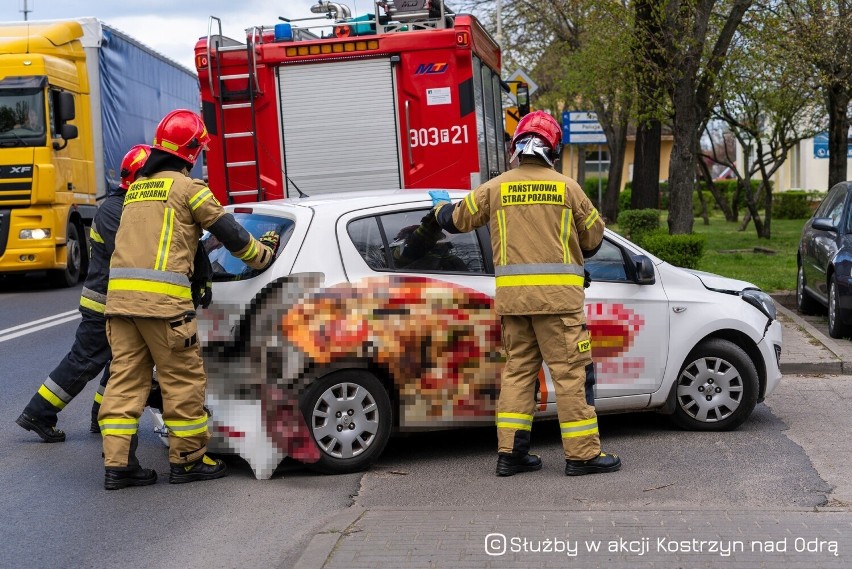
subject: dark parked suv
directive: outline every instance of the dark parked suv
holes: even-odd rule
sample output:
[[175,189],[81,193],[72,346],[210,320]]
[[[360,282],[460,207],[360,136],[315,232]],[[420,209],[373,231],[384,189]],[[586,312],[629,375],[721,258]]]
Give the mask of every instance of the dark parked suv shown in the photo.
[[797,278],[797,303],[800,311],[810,313],[824,306],[828,308],[829,334],[835,338],[849,336],[852,323],[852,182],[843,182],[833,186],[813,215],[804,226],[797,256],[798,271]]

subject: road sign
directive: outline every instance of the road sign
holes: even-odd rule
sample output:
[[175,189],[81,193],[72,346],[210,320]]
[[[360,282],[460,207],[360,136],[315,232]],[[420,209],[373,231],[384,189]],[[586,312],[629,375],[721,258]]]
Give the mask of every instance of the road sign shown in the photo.
[[512,73],[508,76],[507,82],[516,81],[521,81],[527,84],[529,93],[531,96],[537,89],[537,84],[530,78],[528,74],[521,69],[517,69]]
[[587,111],[564,111],[562,117],[563,137],[562,144],[606,144],[606,138],[603,129],[597,119],[596,113]]

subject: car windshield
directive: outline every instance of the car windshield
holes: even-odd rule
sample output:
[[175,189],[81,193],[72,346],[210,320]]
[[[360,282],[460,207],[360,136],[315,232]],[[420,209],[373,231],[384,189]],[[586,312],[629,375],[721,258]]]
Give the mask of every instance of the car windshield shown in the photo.
[[0,88],[0,145],[7,146],[44,146],[46,142],[46,123],[43,90],[31,88]]
[[[210,260],[213,271],[213,281],[226,281],[245,280],[253,277],[263,272],[251,268],[241,260],[231,254],[217,238],[207,231],[202,238],[203,246]],[[286,218],[246,213],[235,213],[234,216],[237,222],[242,226],[256,239],[268,232],[272,231],[279,237],[279,243],[276,256],[285,248],[295,226],[295,221]]]

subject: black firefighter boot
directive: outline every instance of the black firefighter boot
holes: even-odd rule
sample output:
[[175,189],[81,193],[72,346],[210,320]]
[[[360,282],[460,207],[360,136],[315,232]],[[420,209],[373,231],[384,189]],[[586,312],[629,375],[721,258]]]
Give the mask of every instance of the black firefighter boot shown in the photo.
[[515,432],[511,453],[498,453],[498,461],[496,469],[497,476],[505,477],[524,472],[536,471],[542,469],[542,461],[538,455],[529,454],[531,433],[529,430],[524,430],[520,429]]
[[34,431],[44,442],[51,443],[64,442],[66,438],[65,432],[57,428],[40,419],[23,411],[16,420],[17,424],[28,431]]
[[155,484],[157,480],[157,473],[152,469],[144,469],[137,465],[136,467],[118,468],[106,468],[104,486],[106,490],[113,490],[120,489],[132,486],[145,486]]
[[499,453],[496,471],[497,476],[505,477],[524,472],[536,471],[542,469],[542,461],[538,455],[523,453]]
[[202,459],[190,464],[182,465],[171,465],[169,483],[176,484],[217,479],[227,476],[227,465],[220,459],[213,459],[204,454]]
[[566,460],[565,474],[569,476],[577,476],[589,474],[615,472],[621,468],[621,461],[618,455],[601,452],[597,457],[585,461],[579,460]]

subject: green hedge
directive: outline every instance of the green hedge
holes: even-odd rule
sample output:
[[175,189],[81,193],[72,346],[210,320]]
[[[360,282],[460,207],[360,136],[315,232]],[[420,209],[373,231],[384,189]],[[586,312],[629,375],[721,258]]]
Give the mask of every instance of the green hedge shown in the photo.
[[617,223],[621,231],[626,237],[639,243],[646,234],[653,232],[659,229],[660,225],[660,210],[654,209],[644,209],[640,210],[630,210],[622,211],[618,216]]
[[[598,202],[598,177],[589,177],[587,176],[584,181],[584,191],[595,206],[595,207],[600,209],[600,205]],[[608,182],[608,177],[600,177],[601,189],[601,193],[602,197],[606,190]]]
[[703,235],[694,234],[686,235],[670,235],[662,231],[645,235],[641,246],[656,256],[673,265],[686,268],[696,269],[704,251],[705,239]]
[[773,201],[772,205],[773,211],[773,216],[777,219],[805,219],[809,218],[812,210],[809,205],[808,193],[802,190],[790,190],[773,196]]

